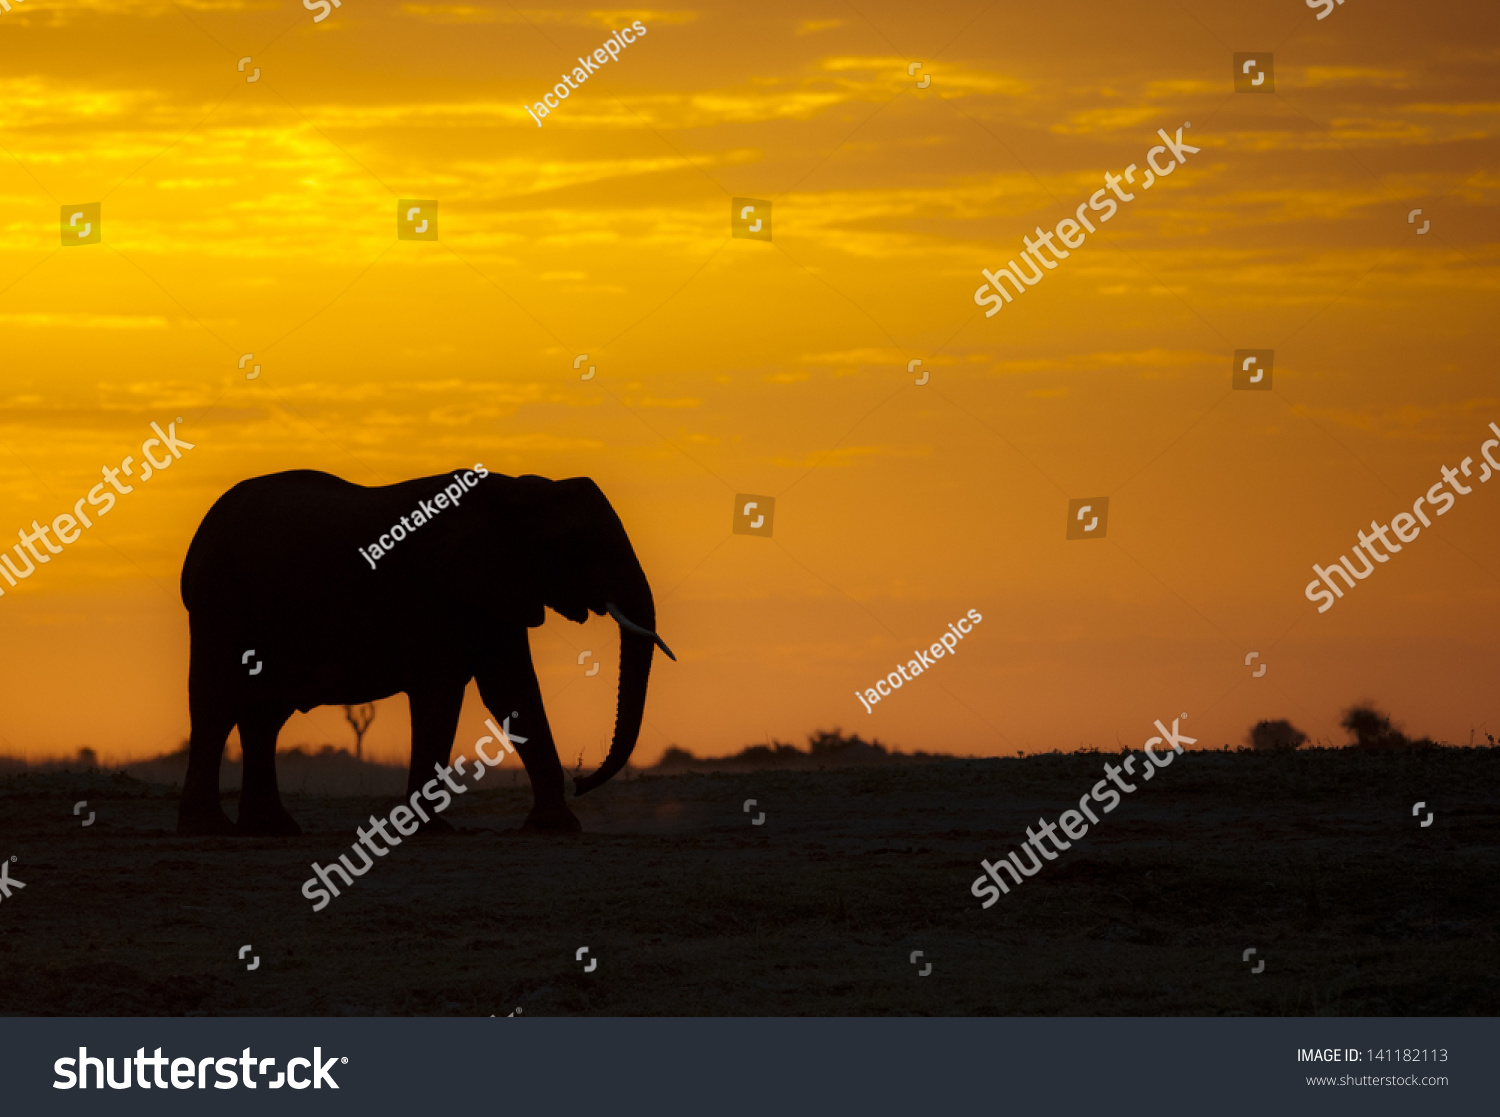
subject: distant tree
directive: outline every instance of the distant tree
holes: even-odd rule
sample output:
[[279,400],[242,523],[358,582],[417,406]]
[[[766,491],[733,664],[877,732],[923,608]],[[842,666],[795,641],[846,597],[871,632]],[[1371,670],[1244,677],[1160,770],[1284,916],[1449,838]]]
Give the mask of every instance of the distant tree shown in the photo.
[[362,742],[363,738],[376,715],[376,707],[374,703],[368,703],[357,708],[347,704],[343,706],[346,717],[356,735],[356,759],[362,759]]
[[1354,737],[1353,744],[1362,749],[1386,749],[1401,748],[1409,744],[1407,738],[1393,726],[1388,716],[1379,712],[1372,703],[1363,702],[1350,707],[1345,713],[1339,724]]
[[1251,747],[1257,751],[1291,751],[1298,748],[1308,740],[1307,736],[1295,728],[1288,720],[1262,720],[1253,727],[1250,736]]
[[867,755],[885,755],[888,751],[876,740],[867,743],[857,734],[845,738],[836,727],[833,731],[820,731],[809,735],[809,755],[817,757],[830,757],[840,754]]

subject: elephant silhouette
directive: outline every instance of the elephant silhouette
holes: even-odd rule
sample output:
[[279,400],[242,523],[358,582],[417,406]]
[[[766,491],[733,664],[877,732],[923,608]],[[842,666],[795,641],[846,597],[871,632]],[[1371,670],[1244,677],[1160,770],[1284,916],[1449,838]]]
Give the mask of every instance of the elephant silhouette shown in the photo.
[[[276,736],[291,714],[321,705],[359,705],[405,691],[412,711],[408,799],[449,760],[467,682],[475,678],[484,703],[497,719],[517,711],[524,742],[515,743],[535,793],[525,829],[569,833],[582,827],[565,802],[564,779],[530,655],[528,629],[543,624],[545,605],[577,624],[608,612],[620,627],[620,665],[614,733],[607,757],[595,772],[574,780],[578,796],[601,785],[626,766],[639,734],[655,645],[675,659],[657,633],[653,595],[623,525],[599,487],[589,478],[510,477],[476,470],[367,488],[318,471],[290,471],[244,480],[222,495],[205,515],[187,551],[180,583],[191,639],[188,685],[191,728],[188,769],[179,806],[178,834],[296,835],[302,831],[281,803],[275,768]],[[228,734],[237,724],[242,741],[243,776],[237,825],[218,805],[219,768]],[[264,668],[252,675],[241,660],[249,648]],[[435,815],[429,827],[451,828]]]

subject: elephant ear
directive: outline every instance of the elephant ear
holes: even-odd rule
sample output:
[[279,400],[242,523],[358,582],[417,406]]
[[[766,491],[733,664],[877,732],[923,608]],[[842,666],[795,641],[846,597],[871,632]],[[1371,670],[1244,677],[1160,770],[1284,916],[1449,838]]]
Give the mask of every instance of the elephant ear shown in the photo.
[[587,621],[590,611],[603,615],[605,610],[603,569],[622,540],[627,557],[631,554],[622,525],[600,489],[590,478],[575,478],[557,481],[533,475],[514,478],[491,474],[463,499],[454,522],[433,543],[441,548],[435,573],[450,584],[433,587],[450,605],[478,621],[539,627],[545,621],[545,605],[578,624]]
[[612,538],[625,535],[623,527],[597,484],[586,476],[554,481],[534,476],[518,478],[530,508],[536,573],[544,603],[562,616],[579,624],[586,622],[590,612],[604,613],[604,572]]

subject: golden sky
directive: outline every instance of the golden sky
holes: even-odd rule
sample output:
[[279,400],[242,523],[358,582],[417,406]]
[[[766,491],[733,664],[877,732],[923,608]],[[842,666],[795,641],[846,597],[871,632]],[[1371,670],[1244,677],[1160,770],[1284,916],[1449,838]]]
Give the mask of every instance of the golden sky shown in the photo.
[[[1384,524],[1480,447],[1500,413],[1495,367],[1500,11],[1475,0],[1439,5],[1350,0],[1321,19],[1297,1],[1064,5],[775,3],[605,10],[347,0],[323,19],[291,0],[9,0],[0,29],[0,537],[61,514],[168,422],[196,446],[0,600],[0,751],[40,758],[89,745],[115,760],[171,749],[186,737],[187,619],[176,586],[188,540],[214,499],[239,479],[296,467],[379,485],[482,461],[494,472],[595,477],[621,515],[656,590],[660,629],[679,661],[657,660],[637,762],[676,744],[707,755],[836,726],[903,747],[988,755],[1141,741],[1178,713],[1203,744],[1238,743],[1257,718],[1286,717],[1312,736],[1335,738],[1342,707],[1372,697],[1414,732],[1467,743],[1472,729],[1499,733],[1500,485],[1481,485],[1323,615],[1302,595],[1313,563],[1332,564],[1373,518]],[[598,763],[610,732],[617,639],[607,618],[580,628],[552,614],[531,639],[565,765]],[[1039,225],[1048,230],[1185,123],[1198,153],[1129,203],[1023,297],[986,319],[973,292]],[[985,618],[949,658],[866,713],[856,697],[973,608]],[[537,124],[526,111],[619,27],[648,29]],[[341,712],[325,707],[288,723],[281,745],[350,741]],[[1233,350],[1275,349],[1272,391],[1231,391]],[[384,703],[369,742],[375,755],[405,761],[404,698]],[[1104,540],[1065,539],[1070,499],[1109,496]],[[776,497],[771,539],[731,533],[739,493]],[[771,241],[730,237],[732,198],[772,202]],[[396,238],[401,200],[438,200],[438,241]],[[1273,91],[1234,92],[1234,53],[1272,53]],[[60,247],[60,230],[83,204],[100,203],[101,243]],[[483,733],[472,693],[457,744]],[[593,678],[576,661],[584,649],[605,665]]]

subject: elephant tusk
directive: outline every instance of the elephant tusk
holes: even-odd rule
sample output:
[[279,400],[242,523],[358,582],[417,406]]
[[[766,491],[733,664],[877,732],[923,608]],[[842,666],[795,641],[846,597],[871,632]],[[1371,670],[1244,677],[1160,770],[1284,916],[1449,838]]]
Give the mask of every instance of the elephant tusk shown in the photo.
[[606,602],[606,609],[609,615],[623,628],[639,635],[649,637],[675,662],[676,657],[658,634],[631,621],[611,602]]

